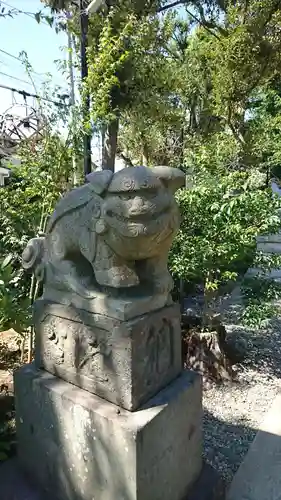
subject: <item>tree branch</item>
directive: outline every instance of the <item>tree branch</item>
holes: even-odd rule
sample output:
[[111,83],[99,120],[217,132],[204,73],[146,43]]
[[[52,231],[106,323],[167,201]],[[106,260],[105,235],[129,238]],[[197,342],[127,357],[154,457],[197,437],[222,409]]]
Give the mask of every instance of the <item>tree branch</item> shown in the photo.
[[187,1],[185,0],[177,0],[172,3],[162,7],[159,10],[158,8],[158,12],[163,12],[169,9],[177,6],[183,4],[187,3]]
[[200,3],[197,6],[201,18],[201,22],[202,24],[205,28],[216,29],[223,35],[225,36],[227,35],[227,31],[223,28],[215,23],[211,21],[208,21],[205,17],[204,9]]
[[133,167],[134,165],[131,159],[122,152],[118,152],[117,155],[121,159],[125,162],[126,166]]
[[[219,36],[211,30],[199,19],[190,11],[186,8],[186,12],[200,25],[207,31],[212,35],[219,40],[220,40]],[[160,8],[157,12],[159,13],[164,12],[169,9],[175,7],[179,5],[183,5],[187,3],[187,0],[179,0]]]

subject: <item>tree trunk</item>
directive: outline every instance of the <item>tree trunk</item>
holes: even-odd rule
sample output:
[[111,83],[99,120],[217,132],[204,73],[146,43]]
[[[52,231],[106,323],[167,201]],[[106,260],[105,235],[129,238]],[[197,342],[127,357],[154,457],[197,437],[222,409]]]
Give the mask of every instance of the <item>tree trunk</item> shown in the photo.
[[115,161],[117,145],[118,134],[119,124],[119,120],[117,119],[108,124],[105,129],[103,133],[102,144],[102,170],[110,170],[114,173],[115,165]]
[[148,156],[149,156],[148,152],[148,148],[146,143],[144,140],[142,148],[142,165],[147,167],[149,163]]
[[182,315],[182,346],[183,364],[185,368],[192,369],[202,374],[204,380],[222,381],[235,379],[235,372],[232,366],[240,362],[244,359],[245,355],[237,350],[237,349],[227,342],[225,328],[217,318],[209,324],[207,329],[203,330],[203,325],[202,318],[196,317],[189,317]]

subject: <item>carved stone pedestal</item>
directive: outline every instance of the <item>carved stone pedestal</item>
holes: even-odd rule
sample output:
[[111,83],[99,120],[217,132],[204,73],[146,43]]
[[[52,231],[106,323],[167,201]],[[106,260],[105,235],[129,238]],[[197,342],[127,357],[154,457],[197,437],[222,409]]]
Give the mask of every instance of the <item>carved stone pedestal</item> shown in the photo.
[[202,463],[201,452],[201,378],[190,372],[186,372],[154,397],[139,411],[129,412],[41,370],[37,370],[30,364],[16,372],[15,381],[19,459],[24,469],[49,495],[50,500],[183,500],[200,473]]
[[83,310],[76,309],[53,303],[40,300],[35,303],[34,319],[36,335],[36,366],[44,369],[90,392],[131,411],[137,408],[178,376],[181,371],[181,331],[178,306],[173,305],[152,313],[146,314],[129,321],[123,321],[100,314],[91,314]]

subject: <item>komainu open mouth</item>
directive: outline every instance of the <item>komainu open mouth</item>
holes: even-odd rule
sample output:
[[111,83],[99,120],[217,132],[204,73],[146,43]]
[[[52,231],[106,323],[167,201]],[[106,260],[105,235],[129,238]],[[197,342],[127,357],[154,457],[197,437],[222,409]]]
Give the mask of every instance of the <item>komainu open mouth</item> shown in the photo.
[[112,219],[114,219],[120,221],[120,222],[129,224],[134,223],[146,223],[147,225],[147,222],[154,221],[160,217],[166,216],[169,217],[169,209],[166,208],[156,213],[151,214],[151,211],[147,211],[139,214],[132,214],[129,216],[120,215],[112,210],[108,210],[106,213],[106,216]]

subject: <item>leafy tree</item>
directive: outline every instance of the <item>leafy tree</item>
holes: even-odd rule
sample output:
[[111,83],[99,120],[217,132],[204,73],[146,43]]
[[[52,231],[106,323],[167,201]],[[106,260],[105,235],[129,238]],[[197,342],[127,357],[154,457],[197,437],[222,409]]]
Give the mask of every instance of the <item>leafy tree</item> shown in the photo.
[[[55,202],[71,184],[71,151],[58,135],[45,132],[45,138],[40,142],[36,143],[28,142],[23,144],[19,154],[21,161],[20,166],[11,168],[14,174],[9,185],[0,190],[0,265],[1,269],[0,278],[1,282],[0,299],[0,306],[2,313],[0,317],[0,328],[4,328],[21,325],[20,330],[25,328],[30,318],[27,304],[32,299],[31,282],[28,276],[22,272],[20,262],[21,254],[28,240],[40,232],[44,232],[48,216],[52,212]],[[32,286],[34,293],[34,284]]]
[[170,256],[170,267],[173,274],[176,278],[185,279],[190,282],[201,282],[204,286],[207,307],[218,290],[221,284],[231,280],[235,281],[240,273],[244,273],[254,260],[256,242],[255,238],[259,234],[275,232],[280,228],[280,221],[276,210],[280,207],[280,200],[272,195],[271,191],[260,189],[257,180],[254,176],[244,172],[225,173],[224,175],[210,174],[206,171],[196,175],[193,181],[194,185],[189,189],[179,191],[178,200],[182,215],[182,223],[181,228],[175,239]]
[[[171,24],[168,18],[161,20],[155,13],[155,8],[149,8],[149,2],[143,2],[140,9],[138,2],[123,2],[111,8],[105,16],[92,16],[90,26],[90,42],[88,54],[89,71],[88,86],[91,97],[93,119],[103,131],[104,143],[103,163],[105,167],[112,168],[117,145],[119,124],[123,126],[128,115],[134,114],[139,117],[141,113],[149,119],[150,110],[157,111],[159,120],[162,113],[167,113],[165,108],[170,107],[169,80],[172,68],[168,71],[166,58],[163,52],[163,40],[170,36]],[[141,146],[143,150],[143,156],[146,157],[146,146],[144,134],[142,134]]]
[[[197,149],[199,139],[208,143],[212,135],[222,133],[224,142],[231,133],[237,144],[236,148],[240,164],[250,167],[253,163],[257,164],[262,160],[256,149],[256,128],[249,119],[253,113],[254,95],[269,87],[279,71],[280,61],[280,14],[278,2],[271,1],[259,2],[254,0],[245,2],[206,2],[202,9],[202,2],[177,2],[193,8],[192,12],[187,9],[185,18],[174,17],[174,23],[170,23],[170,36],[161,39],[163,58],[167,65],[172,65],[173,79],[166,77],[166,83],[162,88],[162,96],[170,92],[170,100],[164,98],[163,103],[170,103],[172,97],[177,107],[176,121],[172,125],[172,136],[182,137],[177,142],[188,152],[193,150],[194,140]],[[172,108],[168,105],[161,116],[166,118],[158,121],[158,110],[150,103],[150,115],[148,119],[144,105],[137,114],[135,108],[127,109],[125,117],[125,125],[129,122],[129,132],[137,128],[145,129],[146,119],[148,123],[147,129],[156,132],[151,134],[147,133],[148,137],[146,148],[153,150],[156,140],[157,146],[162,136],[162,144],[166,144],[166,135],[171,136],[171,121],[166,117],[175,118]],[[129,147],[135,146],[129,133]],[[126,146],[123,132],[122,141],[125,150]],[[167,134],[160,129],[166,125]],[[137,157],[135,149],[130,156]]]
[[[142,156],[145,162],[149,162],[145,133],[146,134],[144,123],[151,123],[158,116],[159,121],[164,117],[173,122],[171,115],[176,112],[177,100],[171,99],[172,92],[171,85],[175,79],[172,61],[167,58],[164,49],[174,27],[173,16],[158,17],[157,12],[161,6],[161,2],[128,0],[121,2],[106,2],[98,14],[90,16],[88,38],[89,42],[88,55],[89,75],[87,79],[87,87],[84,91],[89,92],[91,97],[91,115],[93,123],[102,132],[103,142],[103,167],[113,169],[118,140],[119,125],[121,130],[125,131],[127,121],[133,116],[137,119],[139,127],[144,131],[137,136],[141,138]],[[68,7],[72,9],[73,17],[68,23],[68,27],[80,40],[79,12],[67,2],[48,2],[56,10]],[[141,124],[142,116],[146,118]],[[167,143],[163,149],[168,150]],[[171,133],[173,140],[175,134]]]

